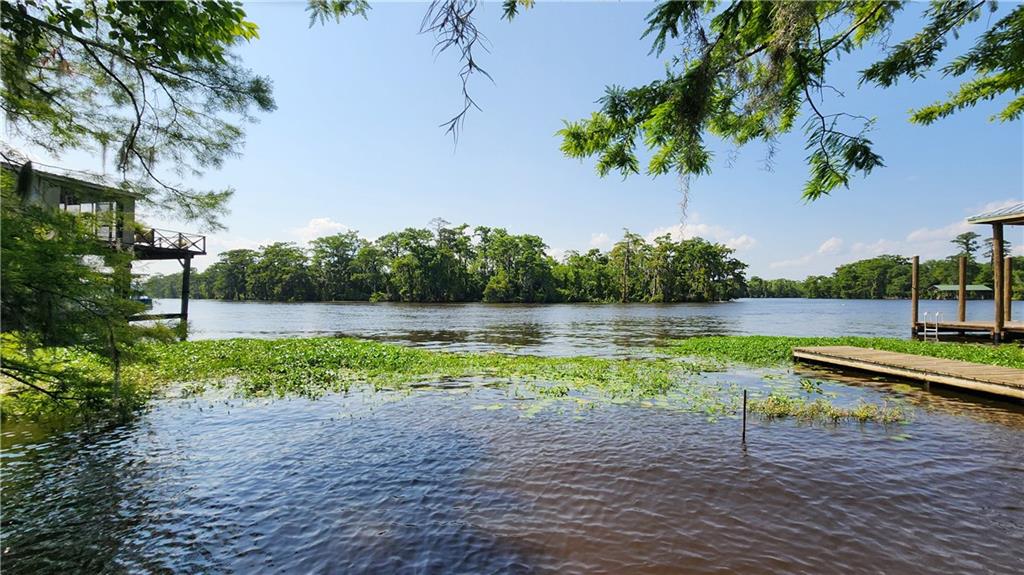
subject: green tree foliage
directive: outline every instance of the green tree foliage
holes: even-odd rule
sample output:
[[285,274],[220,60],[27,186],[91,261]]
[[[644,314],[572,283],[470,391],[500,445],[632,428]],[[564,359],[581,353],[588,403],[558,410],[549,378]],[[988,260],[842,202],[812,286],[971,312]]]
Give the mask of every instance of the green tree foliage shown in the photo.
[[[0,180],[2,214],[0,247],[0,289],[3,293],[0,326],[2,333],[2,371],[4,383],[15,382],[25,387],[12,395],[26,391],[40,394],[61,403],[97,409],[105,407],[128,408],[135,405],[134,389],[122,389],[121,365],[131,354],[132,343],[145,336],[170,335],[157,330],[130,325],[126,319],[144,308],[129,299],[130,277],[130,254],[110,249],[96,238],[86,215],[75,216],[30,203],[17,193],[12,173],[5,169]],[[92,352],[106,362],[105,366],[85,366],[66,361],[56,348],[75,348]]]
[[278,242],[262,247],[258,256],[246,273],[246,281],[247,293],[251,295],[251,299],[271,301],[306,301],[312,299],[315,292],[309,269],[307,256],[303,250],[293,244],[284,242]]
[[[983,255],[986,260],[991,260],[993,257],[993,238],[989,237],[984,240],[984,248]],[[1012,242],[1006,239],[1002,239],[1002,248],[1004,256],[1008,255],[1012,253]]]
[[[687,2],[667,1],[650,12],[645,36],[653,38],[653,53],[661,56],[670,45],[681,44],[681,50],[671,58],[665,78],[636,88],[609,87],[600,101],[601,109],[586,119],[565,124],[562,150],[571,157],[596,157],[599,175],[617,171],[625,175],[641,171],[636,151],[641,145],[653,152],[645,171],[655,175],[673,172],[698,175],[711,171],[712,154],[705,137],[712,135],[739,147],[757,140],[772,145],[777,137],[795,128],[802,113],[810,175],[804,188],[804,198],[815,199],[849,183],[854,174],[866,175],[883,164],[867,135],[873,120],[842,112],[823,109],[828,67],[842,56],[889,35],[903,2]],[[958,55],[940,71],[943,75],[970,78],[948,99],[911,112],[911,121],[927,124],[963,108],[1006,94],[1017,96],[995,117],[1002,122],[1018,119],[1024,106],[1024,7],[1017,5],[995,21],[965,54]],[[949,37],[982,15],[987,2],[935,1],[925,12],[924,28],[908,40],[890,47],[883,58],[861,73],[861,83],[888,88],[902,78],[917,79],[936,66]]]
[[350,290],[357,284],[352,280],[356,270],[354,263],[357,255],[366,242],[360,238],[355,231],[347,233],[318,238],[311,242],[310,276],[315,286],[318,299],[327,301],[359,299],[359,294]]
[[[533,235],[514,235],[501,228],[454,226],[436,219],[432,230],[411,228],[385,235],[370,243],[353,231],[314,240],[307,251],[290,244],[277,243],[254,250],[237,250],[221,253],[219,260],[202,273],[193,273],[191,297],[236,300],[301,301],[365,300],[407,302],[456,302],[479,301],[498,303],[582,302],[671,302],[724,300],[743,295],[745,289],[744,264],[733,257],[731,249],[697,238],[674,242],[666,235],[651,243],[630,232],[607,253],[594,249],[584,254],[569,252],[560,264],[549,256],[543,239]],[[145,280],[144,291],[154,298],[180,297],[181,274],[155,275]]]
[[[909,298],[911,294],[911,263],[906,257],[891,255],[883,255],[839,266],[831,276],[810,276],[802,281],[787,279],[765,280],[756,276],[749,280],[745,296],[750,297],[794,298],[883,299]],[[957,284],[959,280],[959,254],[949,257],[921,262],[919,270],[922,297],[949,298],[956,294],[929,292],[928,287],[940,284]],[[967,283],[992,286],[992,263],[976,263],[969,260],[967,268]],[[1024,293],[1024,271],[1017,265],[1013,271],[1013,292],[1018,299]],[[983,297],[992,297],[990,292]],[[977,298],[977,293],[968,295]]]
[[[256,38],[256,26],[247,20],[239,4],[231,2],[124,2],[44,0],[1,0],[0,5],[0,102],[7,126],[22,140],[57,155],[70,149],[113,154],[124,185],[152,206],[216,228],[231,190],[199,191],[178,183],[177,179],[197,175],[239,151],[244,136],[242,125],[256,112],[274,109],[269,81],[246,70],[230,52],[236,44]],[[121,365],[137,337],[159,333],[130,325],[126,318],[142,309],[129,300],[131,254],[100,244],[89,230],[88,216],[71,217],[51,207],[24,204],[25,193],[11,193],[13,176],[5,171],[3,185],[3,388],[16,381],[35,392],[16,394],[15,400],[42,395],[83,406],[133,407],[133,390],[121,386]],[[66,359],[69,347],[92,351],[108,365],[82,365]],[[20,165],[19,158],[3,150],[4,159]]]
[[[810,174],[804,188],[804,198],[815,199],[849,183],[854,174],[866,175],[883,164],[867,135],[874,121],[853,114],[824,110],[822,93],[829,88],[826,70],[842,55],[888,35],[903,2],[673,2],[663,2],[649,14],[645,36],[653,38],[653,53],[661,55],[671,43],[681,43],[682,51],[672,59],[665,78],[630,90],[611,86],[600,101],[601,109],[589,118],[565,124],[562,150],[571,157],[597,157],[597,171],[602,175],[614,170],[626,175],[640,171],[636,150],[641,144],[653,153],[646,170],[649,174],[681,173],[699,175],[710,171],[712,158],[705,136],[716,136],[738,147],[758,140],[771,145],[780,135],[793,130],[802,112],[808,116],[803,124]],[[1004,94],[1018,94],[996,117],[1003,122],[1019,118],[1024,100],[1019,94],[1024,83],[1024,7],[1016,6],[981,35],[970,50],[942,69],[944,75],[972,78],[947,100],[912,112],[911,121],[926,124],[955,111]],[[862,72],[860,82],[888,88],[902,78],[918,79],[935,66],[948,38],[982,14],[985,2],[936,1],[926,12],[925,28],[910,39],[892,46],[881,60]]]
[[3,84],[0,101],[9,126],[29,142],[56,153],[71,149],[113,151],[128,186],[159,207],[173,209],[187,219],[198,219],[215,227],[231,190],[205,191],[187,188],[171,179],[179,175],[198,175],[201,168],[219,166],[223,159],[238,152],[244,137],[242,124],[250,120],[253,110],[268,111],[274,109],[270,82],[244,68],[230,52],[234,45],[257,38],[257,26],[246,19],[240,4],[226,1],[194,2],[140,2],[3,0],[0,9]]
[[951,242],[960,249],[956,256],[966,256],[970,261],[974,262],[974,253],[979,249],[978,239],[980,235],[974,232],[965,232],[956,236]]

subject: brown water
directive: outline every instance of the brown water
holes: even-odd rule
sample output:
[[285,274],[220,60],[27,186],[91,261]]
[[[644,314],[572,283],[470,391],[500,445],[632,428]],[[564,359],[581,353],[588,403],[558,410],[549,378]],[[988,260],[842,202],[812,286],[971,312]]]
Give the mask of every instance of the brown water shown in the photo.
[[[142,420],[124,427],[32,437],[32,429],[7,428],[4,433],[3,568],[8,573],[128,572],[226,572],[481,573],[485,572],[744,573],[844,572],[933,573],[1020,572],[1024,537],[1024,411],[1011,405],[878,382],[866,386],[826,385],[842,401],[890,399],[903,402],[914,410],[913,422],[905,425],[827,425],[751,419],[746,447],[739,445],[739,422],[640,403],[581,405],[573,399],[537,403],[515,399],[509,390],[489,387],[338,395],[318,400],[245,401],[219,398],[162,400]],[[775,371],[704,375],[707,385],[725,380],[746,388],[793,384],[799,375]]]
[[[251,573],[1019,573],[1024,569],[1024,410],[1023,406],[947,391],[799,367],[794,370],[734,370],[684,379],[668,397],[623,404],[577,394],[562,400],[523,400],[512,387],[452,384],[413,391],[355,392],[312,400],[244,401],[231,396],[160,400],[135,423],[63,433],[29,425],[5,425],[2,434],[2,567],[5,573]],[[797,389],[805,376],[826,381],[822,389],[839,403],[891,401],[911,412],[909,424],[824,424],[750,418],[747,445],[740,445],[736,414],[710,417],[699,403],[677,400],[702,389],[718,396],[738,390]],[[653,340],[628,335],[645,331],[638,319],[623,331],[606,322],[613,344],[599,342],[600,321],[573,337],[572,322],[545,321],[536,339],[511,337],[520,329],[514,316],[505,323],[510,339],[491,348],[552,353],[579,348],[614,355],[638,353]],[[486,320],[454,346],[484,346]],[[658,320],[669,326],[692,325],[694,312],[678,311]],[[416,309],[405,334],[428,325],[429,312]],[[399,334],[402,326],[386,315],[377,329]],[[493,312],[485,310],[470,318],[443,320],[468,325]],[[408,343],[438,347],[445,343],[434,336]],[[600,312],[640,318],[649,311]],[[240,320],[247,326],[267,321],[262,316]]]

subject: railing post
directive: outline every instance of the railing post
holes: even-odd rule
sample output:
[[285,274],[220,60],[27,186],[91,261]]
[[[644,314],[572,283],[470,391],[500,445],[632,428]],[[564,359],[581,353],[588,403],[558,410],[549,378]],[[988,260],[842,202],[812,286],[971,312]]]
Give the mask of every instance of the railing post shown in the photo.
[[911,283],[912,281],[911,292],[912,338],[917,337],[917,329],[919,314],[919,256],[914,255],[912,259],[912,272]]

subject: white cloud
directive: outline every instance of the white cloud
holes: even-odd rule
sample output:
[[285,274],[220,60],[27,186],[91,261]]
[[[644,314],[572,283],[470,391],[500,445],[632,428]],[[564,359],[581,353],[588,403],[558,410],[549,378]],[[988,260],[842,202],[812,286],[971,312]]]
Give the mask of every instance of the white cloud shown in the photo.
[[[831,237],[820,244],[816,250],[798,257],[768,263],[770,269],[789,269],[794,276],[809,273],[822,273],[844,263],[886,254],[909,256],[918,255],[924,260],[942,258],[954,253],[956,248],[951,244],[951,240],[961,233],[973,231],[985,238],[989,235],[988,227],[968,224],[965,217],[1002,208],[1019,203],[1020,199],[1007,199],[984,203],[964,210],[966,216],[945,225],[930,227],[919,227],[909,232],[901,239],[880,238],[873,240],[855,242],[848,245],[840,237]],[[1013,252],[1024,256],[1024,246],[1014,245]]]
[[806,254],[800,257],[796,258],[772,262],[769,263],[769,267],[773,269],[788,268],[799,268],[814,263],[820,266],[823,260],[832,260],[841,253],[844,243],[843,239],[835,236],[833,236],[822,242],[815,251]]
[[673,225],[655,228],[644,237],[647,241],[652,242],[658,237],[668,234],[674,242],[697,237],[716,242],[723,243],[729,247],[738,250],[748,249],[757,244],[757,240],[747,234],[737,234],[732,230],[725,227],[700,221],[700,214],[692,213],[687,222]]
[[840,237],[833,236],[821,244],[816,252],[823,255],[839,253],[843,245],[843,241]]
[[908,246],[906,242],[900,242],[882,238],[873,242],[856,242],[850,248],[849,253],[859,258],[866,257],[872,257],[884,254],[890,254],[905,255],[908,250]]
[[613,243],[611,237],[606,233],[602,232],[600,233],[593,233],[589,242],[589,246],[592,248],[597,248],[605,250],[611,247]]
[[815,254],[807,254],[801,257],[792,259],[770,262],[769,267],[773,269],[798,267],[806,265],[815,259]]
[[886,240],[879,240],[879,242],[887,241],[886,252],[904,255],[918,255],[925,259],[939,258],[948,256],[956,250],[950,243],[957,235],[967,232],[976,232],[983,238],[989,237],[990,229],[986,226],[968,224],[966,217],[999,209],[1007,207],[1020,203],[1021,199],[1015,198],[987,202],[965,210],[966,216],[943,226],[931,228],[923,227],[913,230],[908,234],[903,242],[893,242]]
[[550,247],[545,250],[546,254],[554,259],[559,262],[562,262],[566,254],[569,250],[562,248],[550,248]]
[[972,231],[976,226],[969,225],[964,219],[939,228],[919,228],[909,233],[906,237],[907,242],[926,242],[943,241],[948,242],[958,235],[965,232]]
[[737,237],[730,238],[725,241],[725,245],[730,248],[736,250],[742,250],[750,248],[757,244],[757,240],[747,234],[743,234]]
[[989,202],[976,207],[970,210],[969,216],[971,216],[997,210],[1015,205],[1024,201],[1024,198],[1016,198],[1014,199],[1008,199]]
[[290,230],[290,233],[299,239],[302,243],[307,243],[317,238],[325,236],[340,233],[351,229],[344,224],[333,221],[330,217],[312,218],[305,226]]

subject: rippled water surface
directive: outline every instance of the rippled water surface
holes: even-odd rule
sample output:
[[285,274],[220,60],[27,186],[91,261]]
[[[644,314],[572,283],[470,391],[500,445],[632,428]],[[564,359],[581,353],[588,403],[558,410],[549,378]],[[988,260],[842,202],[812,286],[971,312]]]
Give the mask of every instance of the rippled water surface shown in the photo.
[[[902,337],[909,336],[910,302],[895,300],[843,300],[753,299],[724,303],[694,304],[581,304],[547,305],[308,303],[293,304],[199,300],[191,301],[190,322],[194,338],[262,337],[343,335],[438,348],[464,350],[494,350],[547,355],[630,355],[639,347],[656,345],[671,339],[699,335],[765,334],[770,335],[815,336],[844,335]],[[956,301],[923,301],[920,314],[942,311],[948,319],[956,316]],[[969,301],[967,319],[992,320],[992,301]],[[154,313],[171,313],[178,310],[178,300],[157,300]],[[1013,306],[1014,318],[1024,319],[1024,303]]]
[[727,418],[711,422],[700,416],[633,404],[581,408],[571,400],[553,403],[530,417],[524,404],[499,389],[472,390],[336,395],[318,401],[162,400],[144,420],[122,428],[56,435],[41,442],[18,443],[18,429],[5,431],[4,572],[174,571],[179,572],[615,572],[765,572],[1011,573],[1019,570],[1024,539],[1022,424],[1021,411],[947,398],[917,408],[922,414],[911,425],[821,425],[752,421],[746,449],[738,443],[738,421]]
[[[617,402],[575,393],[563,399],[524,399],[515,386],[497,382],[453,382],[409,392],[360,390],[319,399],[243,400],[226,395],[161,399],[133,424],[55,432],[33,425],[5,424],[2,435],[2,567],[5,573],[175,572],[186,573],[1021,573],[1024,566],[1024,409],[1021,405],[898,382],[796,367],[680,376],[680,388],[762,391],[772,386],[799,389],[800,378],[818,379],[838,403],[890,401],[912,414],[908,424],[814,424],[750,418],[747,445],[740,445],[738,418],[680,409],[670,401]],[[207,336],[348,333],[418,345],[555,354],[629,354],[689,330],[722,333],[741,330],[807,333],[783,314],[739,303],[704,306],[564,306],[498,311],[489,306],[286,306],[201,302],[194,307],[195,328]],[[815,327],[858,316],[824,306],[802,320]]]

